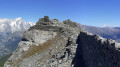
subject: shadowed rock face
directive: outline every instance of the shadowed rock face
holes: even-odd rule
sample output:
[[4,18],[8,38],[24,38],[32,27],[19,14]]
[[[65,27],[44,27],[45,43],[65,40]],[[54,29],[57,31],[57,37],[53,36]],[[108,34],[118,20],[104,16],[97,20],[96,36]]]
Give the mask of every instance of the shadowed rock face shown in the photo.
[[45,17],[39,20],[36,24],[36,25],[30,28],[24,33],[22,41],[19,43],[18,47],[13,53],[13,54],[8,60],[5,64],[4,67],[9,67],[7,66],[14,67],[119,67],[120,63],[120,57],[119,59],[120,54],[119,50],[120,44],[115,42],[116,41],[106,39],[83,31],[81,29],[76,23],[69,20],[62,22],[54,22],[50,20],[49,19],[49,18],[45,16]]
[[79,36],[78,37],[77,44],[78,42],[78,44],[75,57],[73,60],[73,63],[75,67],[120,67],[120,59],[119,55],[120,57],[120,52],[117,50],[120,48],[116,47],[114,47],[118,45],[114,43],[111,43],[111,41],[107,39],[104,40],[104,42],[102,38],[101,40],[98,36],[94,35],[90,35],[84,32],[81,32]]
[[81,39],[80,36],[80,34],[77,39],[77,45],[78,43],[76,51],[75,56],[72,61],[72,63],[74,66],[75,67],[85,67],[85,62],[83,56],[83,51],[82,46],[80,40]]

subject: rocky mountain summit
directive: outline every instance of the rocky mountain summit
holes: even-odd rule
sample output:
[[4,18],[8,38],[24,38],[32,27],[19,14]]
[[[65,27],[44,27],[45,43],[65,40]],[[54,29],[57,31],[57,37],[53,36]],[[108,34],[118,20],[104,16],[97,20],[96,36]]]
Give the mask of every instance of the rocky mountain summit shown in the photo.
[[112,40],[106,39],[96,35],[91,34],[82,30],[80,26],[76,23],[69,20],[71,19],[66,20],[62,22],[58,22],[60,21],[57,19],[50,20],[48,16],[44,16],[46,17],[39,19],[35,26],[30,27],[26,32],[24,32],[22,41],[18,44],[18,48],[14,51],[12,55],[7,61],[4,65],[4,67],[120,67],[120,57],[119,59],[120,54],[119,49],[120,51],[120,44]]

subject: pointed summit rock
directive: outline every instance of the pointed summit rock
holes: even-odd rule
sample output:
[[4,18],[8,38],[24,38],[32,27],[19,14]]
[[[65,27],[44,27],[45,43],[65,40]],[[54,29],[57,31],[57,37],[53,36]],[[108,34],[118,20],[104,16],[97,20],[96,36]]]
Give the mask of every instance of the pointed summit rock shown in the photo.
[[48,16],[44,16],[44,22],[50,22],[49,17]]

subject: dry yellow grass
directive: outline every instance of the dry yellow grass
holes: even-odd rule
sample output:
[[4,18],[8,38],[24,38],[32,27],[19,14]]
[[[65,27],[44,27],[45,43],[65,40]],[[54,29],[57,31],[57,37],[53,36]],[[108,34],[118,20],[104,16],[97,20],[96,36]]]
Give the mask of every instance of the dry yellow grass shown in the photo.
[[40,52],[38,53],[42,52],[48,48],[54,45],[56,43],[54,42],[54,44],[51,42],[55,41],[57,38],[61,36],[60,32],[59,34],[55,36],[55,38],[49,40],[42,44],[41,44],[38,46],[37,46],[34,45],[29,47],[31,48],[27,51],[26,51],[24,56],[22,57],[25,58],[29,56],[33,55],[38,52]]
[[[31,46],[30,47],[28,51],[24,52],[23,53],[22,57],[20,58],[14,63],[12,62],[8,64],[11,65],[14,67],[16,67],[13,65],[15,65],[22,61],[23,59],[28,57],[34,55],[34,54],[39,52],[39,53],[44,51],[48,48],[52,46],[57,42],[55,40],[63,34],[59,33],[55,36],[56,37],[49,40],[42,44],[41,44],[38,46],[33,45]],[[54,41],[54,44],[53,43]],[[18,66],[17,65],[17,67],[18,67]]]

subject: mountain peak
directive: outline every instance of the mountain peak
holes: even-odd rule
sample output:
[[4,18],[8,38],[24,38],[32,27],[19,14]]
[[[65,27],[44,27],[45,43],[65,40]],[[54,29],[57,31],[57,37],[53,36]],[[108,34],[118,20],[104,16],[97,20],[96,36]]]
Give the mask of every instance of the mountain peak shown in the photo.
[[113,26],[111,25],[105,25],[102,27],[109,28],[113,28]]
[[15,19],[17,21],[24,20],[20,17],[19,17]]
[[29,28],[29,27],[34,25],[36,23],[29,22],[25,22],[20,16],[19,18],[13,19],[0,19],[0,32],[10,32],[23,31]]

